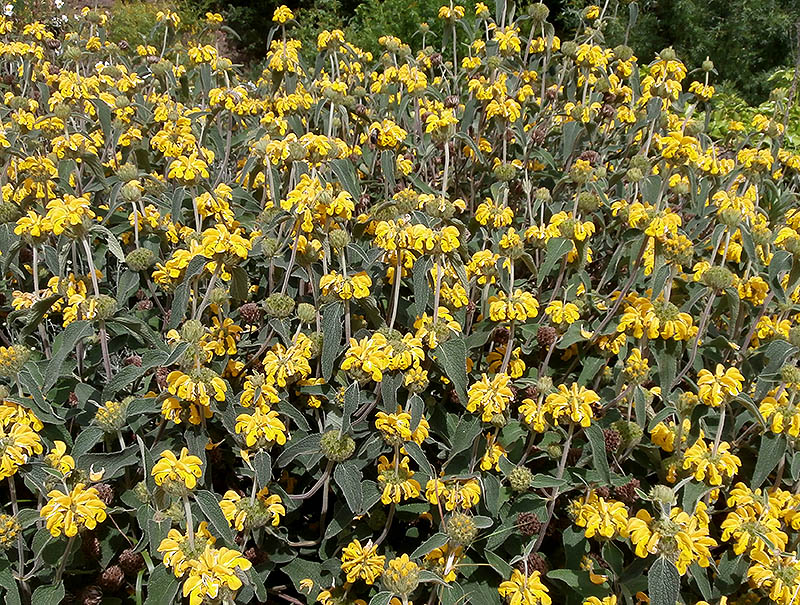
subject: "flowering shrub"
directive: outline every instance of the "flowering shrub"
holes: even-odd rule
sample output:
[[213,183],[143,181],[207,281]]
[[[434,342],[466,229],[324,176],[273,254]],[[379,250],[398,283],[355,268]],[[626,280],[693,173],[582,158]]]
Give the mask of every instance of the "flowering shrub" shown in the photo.
[[[709,65],[690,73],[669,48],[641,66],[629,48],[603,45],[604,8],[590,6],[575,40],[556,38],[545,5],[535,3],[524,16],[501,2],[494,12],[479,2],[470,21],[463,6],[445,5],[439,12],[453,57],[384,37],[378,58],[351,45],[339,30],[320,32],[316,65],[302,62],[289,8],[276,9],[264,74],[250,83],[211,44],[172,45],[181,19],[163,10],[151,40],[130,48],[107,42],[106,14],[86,8],[56,32],[44,23],[2,18],[0,263],[5,321],[0,332],[0,464],[4,509],[0,519],[0,585],[5,603],[171,603],[211,603],[434,604],[794,603],[799,593],[800,373],[800,216],[797,203],[800,156],[781,147],[782,125],[767,116],[719,141],[704,134],[704,115],[713,99]],[[207,29],[220,28],[221,17],[209,13]]]

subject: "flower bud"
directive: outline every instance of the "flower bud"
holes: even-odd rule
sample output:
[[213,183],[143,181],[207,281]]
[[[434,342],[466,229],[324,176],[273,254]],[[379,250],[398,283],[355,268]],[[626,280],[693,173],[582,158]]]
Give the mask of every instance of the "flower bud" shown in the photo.
[[449,517],[446,524],[446,532],[451,541],[459,545],[468,546],[474,541],[478,533],[478,529],[470,516],[464,513],[456,512]]
[[293,298],[287,295],[276,293],[271,295],[265,300],[264,305],[265,311],[267,315],[274,318],[283,319],[289,317],[295,309],[295,302]]
[[300,303],[297,307],[297,313],[298,317],[302,323],[307,324],[311,324],[315,322],[317,317],[317,313],[316,308],[312,305],[308,303]]
[[731,271],[724,267],[719,266],[709,267],[703,274],[702,279],[703,283],[710,288],[718,291],[730,287],[733,283],[734,277]]
[[549,15],[550,11],[549,7],[544,4],[545,3],[538,3],[529,5],[528,9],[528,13],[534,23],[540,24],[546,21]]
[[533,473],[526,467],[522,466],[518,466],[508,474],[508,478],[511,489],[517,493],[523,493],[529,489],[533,478]]
[[144,248],[138,248],[127,255],[125,261],[130,270],[137,272],[148,270],[154,263],[156,259],[154,254],[151,250]]
[[320,447],[322,452],[326,458],[334,462],[342,462],[350,458],[354,453],[356,446],[355,442],[351,436],[345,433],[341,435],[338,429],[332,429],[323,435],[320,442]]

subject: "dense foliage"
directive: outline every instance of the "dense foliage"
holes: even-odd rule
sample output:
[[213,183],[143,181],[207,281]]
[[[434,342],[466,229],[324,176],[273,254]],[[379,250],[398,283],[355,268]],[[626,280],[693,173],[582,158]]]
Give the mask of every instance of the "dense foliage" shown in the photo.
[[279,6],[272,17],[266,70],[248,82],[211,42],[224,20],[213,12],[186,33],[177,12],[160,11],[147,41],[116,43],[105,12],[89,9],[55,23],[0,16],[0,191],[1,309],[6,319],[0,331],[0,589],[5,603],[171,603],[241,603],[603,605],[623,604],[794,603],[800,591],[800,407],[800,314],[800,156],[788,147],[786,90],[745,121],[714,115],[713,64],[704,63],[691,73],[670,48],[640,62],[628,46],[607,47],[602,36],[605,8],[586,7],[576,39],[559,40],[541,3],[518,15],[512,4],[479,5],[470,14],[459,4],[439,7],[437,28],[451,40],[447,52],[413,51],[397,37],[380,36],[377,56],[349,42],[341,29],[320,32],[314,62],[304,61],[292,10]]

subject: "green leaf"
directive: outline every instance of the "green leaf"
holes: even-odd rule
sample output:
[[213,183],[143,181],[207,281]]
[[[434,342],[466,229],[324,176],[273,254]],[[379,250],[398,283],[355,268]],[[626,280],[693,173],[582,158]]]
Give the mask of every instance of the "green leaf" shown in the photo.
[[388,605],[392,599],[393,593],[385,591],[382,591],[377,594],[370,599],[369,605]]
[[357,467],[355,461],[347,461],[337,465],[333,473],[335,482],[342,491],[349,508],[354,513],[360,513],[362,508],[363,494],[361,486],[363,478],[361,472]]
[[440,344],[434,349],[434,353],[437,363],[442,369],[447,377],[451,380],[459,398],[465,405],[467,401],[466,344],[463,335],[457,335]]
[[232,275],[229,292],[232,299],[246,301],[248,297],[249,281],[247,273],[243,267],[238,266],[233,268],[231,275]]
[[324,336],[323,339],[321,355],[321,362],[322,374],[326,381],[329,380],[333,372],[335,359],[341,351],[341,344],[343,328],[343,305],[339,303],[335,303],[327,306],[323,310],[321,323]]
[[429,538],[416,549],[412,553],[410,556],[411,559],[415,559],[425,555],[436,549],[441,547],[447,543],[449,539],[446,533],[436,533]]
[[592,424],[584,430],[589,441],[592,452],[594,467],[600,474],[602,479],[606,484],[610,484],[610,471],[609,464],[607,459],[604,434],[602,430],[597,424]]
[[158,565],[150,575],[147,585],[147,597],[143,605],[162,605],[175,602],[176,596],[179,589],[179,584],[173,573],[163,565]]
[[751,482],[751,488],[756,489],[761,486],[768,476],[775,468],[785,453],[786,449],[785,437],[781,434],[777,435],[768,432],[763,434]]
[[68,356],[75,351],[77,344],[80,340],[94,333],[94,329],[90,321],[81,320],[69,324],[55,339],[53,346],[53,353],[45,371],[44,382],[42,390],[45,392],[49,391],[56,383],[61,374],[62,367]]
[[651,605],[676,605],[679,599],[680,583],[680,575],[674,564],[670,561],[660,556],[651,566],[648,575],[648,591]]
[[489,550],[485,550],[484,553],[489,564],[504,580],[511,576],[513,569],[505,560],[505,559],[494,552]]
[[558,237],[550,239],[547,244],[545,259],[540,268],[537,277],[537,285],[540,287],[543,281],[561,259],[571,251],[573,247],[572,241],[565,238]]
[[38,587],[33,593],[31,599],[32,605],[52,605],[56,603],[60,603],[65,596],[65,591],[63,581],[60,581],[58,584],[54,585]]
[[5,588],[5,603],[8,605],[21,605],[22,603],[19,593],[17,582],[11,570],[8,560],[0,561],[0,587]]
[[233,533],[219,505],[219,502],[215,494],[206,490],[198,490],[195,494],[195,500],[213,529],[213,534],[220,537],[227,543],[232,545],[234,541]]
[[125,255],[121,246],[115,235],[107,228],[101,225],[96,224],[92,226],[91,230],[102,233],[106,239],[109,251],[116,257],[119,262],[125,262]]

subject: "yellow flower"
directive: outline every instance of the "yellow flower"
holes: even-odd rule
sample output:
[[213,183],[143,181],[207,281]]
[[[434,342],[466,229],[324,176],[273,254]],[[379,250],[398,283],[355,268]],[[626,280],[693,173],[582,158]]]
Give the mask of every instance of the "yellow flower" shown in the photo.
[[489,297],[489,315],[491,320],[496,322],[517,321],[524,322],[531,318],[535,318],[538,315],[539,303],[531,293],[517,289],[510,298],[502,291],[495,296]]
[[352,541],[343,549],[341,557],[341,569],[346,573],[348,582],[354,582],[361,578],[368,584],[373,584],[383,573],[386,556],[377,554],[378,545],[374,544],[370,540],[363,547],[358,539]]
[[106,519],[106,505],[99,499],[97,490],[93,488],[86,489],[83,483],[79,483],[67,494],[58,490],[52,490],[47,494],[48,502],[40,511],[40,515],[46,522],[46,526],[53,537],[59,537],[63,533],[68,537],[72,537],[84,528],[93,529]]
[[370,337],[366,337],[359,341],[354,338],[350,338],[350,346],[341,365],[341,369],[352,373],[356,379],[367,381],[371,379],[379,383],[383,377],[383,372],[387,369],[389,362],[386,345],[386,338],[380,333],[376,332]]
[[749,549],[752,557],[752,553],[758,551],[785,550],[788,539],[788,535],[781,530],[781,521],[772,515],[770,506],[765,510],[760,504],[754,505],[739,506],[730,511],[721,525],[723,541],[736,540],[733,549],[735,554],[739,555]]
[[493,375],[491,381],[486,374],[482,374],[481,380],[473,384],[468,391],[468,402],[466,407],[469,412],[480,412],[483,422],[491,422],[495,415],[503,414],[507,406],[513,399],[513,393],[509,385],[511,378],[507,373]]
[[342,300],[357,299],[362,299],[369,296],[372,284],[372,280],[367,273],[363,271],[348,277],[338,274],[335,270],[321,277],[320,282],[320,287],[324,295],[334,295]]
[[758,551],[751,554],[752,563],[748,571],[748,578],[752,584],[764,590],[771,600],[780,605],[791,605],[796,599],[800,586],[800,562],[794,554],[784,554],[777,552],[769,553]]
[[[183,534],[175,529],[170,529],[166,538],[161,541],[157,549],[163,556],[164,565],[171,568],[176,578],[181,578],[193,563],[191,546],[188,534]],[[205,549],[205,545],[213,545],[216,540],[208,531],[207,522],[202,521],[194,533],[194,552],[199,552]]]
[[584,427],[589,427],[594,416],[592,406],[601,400],[593,390],[580,386],[576,383],[572,383],[569,388],[562,384],[558,386],[557,391],[548,395],[545,400],[545,408],[552,416],[556,423],[562,415]]
[[514,216],[513,210],[507,206],[500,206],[492,198],[486,198],[476,209],[475,214],[475,218],[480,224],[485,226],[490,223],[496,228],[509,226],[513,220]]
[[800,410],[794,402],[793,398],[790,400],[787,390],[776,387],[768,392],[766,397],[762,400],[759,406],[759,412],[768,423],[772,432],[777,434],[784,432],[789,435],[795,437],[800,436]]
[[730,453],[730,444],[724,441],[720,443],[715,454],[703,438],[702,430],[699,438],[684,454],[683,469],[690,469],[695,478],[699,481],[707,480],[709,485],[716,486],[722,485],[724,475],[730,478],[734,476],[741,465],[741,461],[738,456]]
[[190,605],[200,605],[218,597],[220,589],[224,587],[232,591],[237,591],[243,585],[239,573],[249,570],[252,566],[251,562],[238,551],[223,547],[218,549],[207,544],[204,551],[194,560],[188,570],[188,576],[184,582],[182,592],[184,597],[189,596]]
[[282,25],[286,24],[289,21],[294,19],[294,14],[288,6],[284,5],[280,5],[274,11],[272,19],[273,21]]
[[66,444],[62,441],[56,440],[54,444],[53,448],[49,454],[45,457],[45,460],[49,466],[60,471],[64,475],[66,475],[75,469],[75,462],[72,456],[66,454]]
[[268,488],[264,487],[256,493],[252,503],[248,497],[243,497],[231,490],[226,491],[220,503],[221,508],[230,525],[239,531],[257,528],[269,524],[276,528],[279,524],[281,516],[285,515],[286,511],[280,497],[276,494],[270,495]]
[[0,450],[0,479],[12,476],[33,454],[41,454],[43,450],[40,437],[32,425],[24,420],[20,420],[9,417],[0,422],[0,443],[2,443],[2,450]]
[[496,442],[496,438],[495,435],[490,433],[487,437],[486,451],[481,459],[480,466],[481,470],[487,471],[494,467],[496,471],[500,472],[501,468],[499,462],[500,458],[506,455],[506,452],[502,445]]
[[654,520],[646,510],[639,510],[635,517],[631,517],[628,522],[628,534],[638,557],[645,558],[650,554],[661,554],[673,561],[681,575],[685,574],[689,565],[695,561],[702,567],[708,567],[711,560],[710,548],[716,546],[716,541],[709,536],[704,502],[699,502],[695,515],[690,515],[678,507],[673,507],[667,517],[660,521]]
[[206,368],[201,368],[186,374],[176,369],[167,376],[167,389],[175,398],[167,398],[162,406],[162,413],[165,417],[179,423],[183,420],[184,411],[178,400],[182,400],[188,404],[188,419],[191,424],[200,424],[203,418],[211,418],[212,414],[210,407],[212,395],[216,401],[224,401],[227,388],[224,381],[214,372]]
[[266,447],[274,442],[280,445],[285,445],[287,438],[286,434],[287,430],[285,424],[281,421],[277,412],[263,406],[257,406],[252,414],[244,413],[236,417],[235,430],[237,434],[243,434],[247,448],[257,447],[261,448]]
[[553,602],[549,595],[546,586],[540,581],[540,571],[532,571],[528,576],[516,569],[512,571],[510,579],[501,583],[498,589],[499,594],[505,598],[509,605],[549,605]]
[[171,450],[166,450],[161,453],[160,459],[153,467],[151,473],[157,485],[172,484],[181,484],[188,489],[194,489],[197,485],[197,479],[202,476],[202,462],[200,458],[189,454],[187,448],[183,447],[178,458]]
[[548,315],[555,324],[565,324],[569,325],[580,319],[580,313],[577,305],[573,303],[564,303],[560,301],[552,301],[545,309],[545,314]]
[[628,511],[623,503],[615,501],[609,501],[599,496],[592,490],[586,498],[582,497],[573,503],[573,509],[575,513],[575,524],[585,529],[585,536],[590,539],[596,535],[610,539],[618,535],[624,538],[627,537]]
[[380,456],[378,460],[378,483],[382,490],[381,502],[385,504],[398,503],[411,498],[417,498],[420,494],[420,483],[414,479],[414,473],[409,466],[409,457],[405,456],[398,462],[390,462],[386,456]]
[[441,499],[444,501],[446,510],[452,511],[458,508],[469,509],[477,505],[480,500],[481,492],[480,484],[477,479],[459,480],[450,480],[432,479],[427,482],[425,490],[425,497],[432,505],[438,505]]
[[715,407],[737,396],[742,390],[744,381],[744,377],[738,369],[733,367],[727,369],[721,364],[717,364],[715,371],[713,374],[707,369],[702,369],[698,374],[698,394],[701,401],[706,404]]

